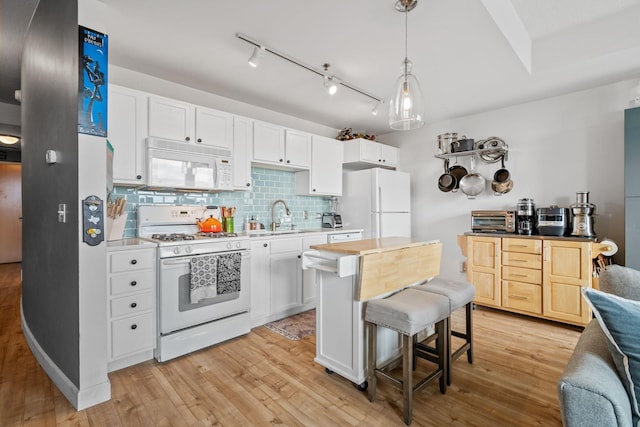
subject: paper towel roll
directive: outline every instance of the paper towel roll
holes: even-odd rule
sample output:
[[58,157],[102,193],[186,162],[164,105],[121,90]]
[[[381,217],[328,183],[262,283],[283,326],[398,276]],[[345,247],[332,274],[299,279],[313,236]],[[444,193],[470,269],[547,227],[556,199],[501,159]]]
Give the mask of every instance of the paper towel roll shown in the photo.
[[599,243],[605,245],[612,247],[610,248],[612,249],[605,251],[601,253],[605,256],[613,256],[618,251],[618,247],[616,243],[614,241],[605,238]]

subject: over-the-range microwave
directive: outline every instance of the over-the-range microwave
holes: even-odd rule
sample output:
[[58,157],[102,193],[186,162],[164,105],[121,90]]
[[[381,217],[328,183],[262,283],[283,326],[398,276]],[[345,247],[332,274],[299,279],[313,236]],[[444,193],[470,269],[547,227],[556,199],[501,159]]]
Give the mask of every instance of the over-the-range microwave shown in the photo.
[[147,186],[151,188],[185,190],[206,190],[210,191],[233,190],[233,175],[231,155],[231,151],[216,148],[203,145],[155,138],[147,138],[146,145]]

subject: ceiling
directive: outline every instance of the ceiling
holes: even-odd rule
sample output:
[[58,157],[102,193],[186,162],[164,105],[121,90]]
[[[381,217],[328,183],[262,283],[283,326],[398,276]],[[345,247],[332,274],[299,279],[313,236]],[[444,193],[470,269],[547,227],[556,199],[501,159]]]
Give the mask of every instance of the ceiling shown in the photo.
[[[235,37],[239,32],[316,69],[330,63],[329,74],[386,101],[390,96],[404,56],[405,16],[394,10],[395,0],[334,0],[312,1],[290,0],[246,0],[242,1],[194,0],[101,0],[106,6],[110,63],[157,77],[339,129],[350,126],[355,132],[378,134],[389,132],[386,109],[375,117],[370,113],[376,102],[341,85],[334,97],[327,94],[320,76],[267,53],[255,69],[246,64],[254,46]],[[419,0],[416,8],[408,14],[408,52],[425,98],[427,121],[438,121],[556,95],[630,78],[640,78],[640,0]],[[0,0],[0,102],[14,103],[13,94],[19,83],[20,37],[37,0]]]

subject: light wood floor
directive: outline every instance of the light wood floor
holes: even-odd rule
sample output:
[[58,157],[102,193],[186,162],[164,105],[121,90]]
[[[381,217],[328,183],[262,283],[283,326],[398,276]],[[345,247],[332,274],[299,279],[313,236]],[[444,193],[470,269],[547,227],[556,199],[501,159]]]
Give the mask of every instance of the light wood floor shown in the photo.
[[[249,335],[161,364],[153,360],[110,374],[112,397],[110,401],[77,413],[48,378],[31,353],[22,335],[19,318],[20,264],[2,264],[0,271],[0,426],[94,425],[99,426],[262,426],[271,425],[294,426],[403,426],[401,393],[386,383],[379,382],[377,401],[372,403],[349,382],[336,374],[328,375],[322,367],[314,362],[315,341],[313,336],[299,341],[290,341],[263,327],[256,328]],[[474,313],[475,329],[475,362],[469,366],[464,356],[453,364],[453,384],[444,396],[439,393],[437,382],[427,385],[414,399],[413,426],[561,426],[556,384],[578,338],[581,329],[479,307]],[[457,312],[454,316],[454,326],[463,319]]]

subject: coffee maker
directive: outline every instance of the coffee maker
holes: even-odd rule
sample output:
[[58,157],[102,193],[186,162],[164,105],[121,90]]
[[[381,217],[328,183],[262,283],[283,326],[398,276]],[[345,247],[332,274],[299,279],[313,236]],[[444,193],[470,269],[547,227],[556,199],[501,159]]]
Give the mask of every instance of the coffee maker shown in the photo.
[[588,191],[581,191],[576,193],[576,203],[571,205],[570,207],[572,214],[572,229],[571,236],[590,237],[595,237],[595,233],[593,229],[595,210],[596,206],[588,201],[589,193]]
[[534,234],[535,228],[535,206],[533,199],[527,198],[523,198],[518,201],[516,213],[517,229],[518,234],[523,235],[530,235]]

